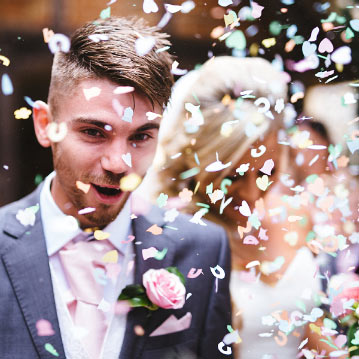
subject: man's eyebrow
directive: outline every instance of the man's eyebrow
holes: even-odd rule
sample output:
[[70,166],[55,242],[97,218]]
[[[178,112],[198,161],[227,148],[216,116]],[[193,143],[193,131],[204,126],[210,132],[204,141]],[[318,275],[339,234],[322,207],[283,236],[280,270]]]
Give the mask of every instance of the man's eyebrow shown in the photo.
[[108,124],[104,122],[98,120],[86,118],[80,117],[72,120],[71,121],[72,124],[85,124],[92,125],[103,128]]
[[160,124],[155,122],[153,123],[147,123],[137,128],[134,132],[141,132],[154,129],[158,130],[160,128]]

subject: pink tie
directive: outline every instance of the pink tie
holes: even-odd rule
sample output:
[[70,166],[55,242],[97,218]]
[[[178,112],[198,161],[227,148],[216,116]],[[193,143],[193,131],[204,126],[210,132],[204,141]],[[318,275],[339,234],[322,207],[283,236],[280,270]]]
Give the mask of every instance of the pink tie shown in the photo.
[[88,333],[82,339],[85,348],[92,359],[99,359],[106,331],[108,325],[103,311],[97,308],[103,297],[104,287],[96,281],[95,276],[102,272],[105,273],[105,264],[102,260],[103,256],[109,251],[115,248],[106,240],[99,241],[95,240],[89,241],[78,239],[83,239],[89,235],[82,233],[62,248],[59,253],[66,277],[68,279],[74,299],[67,303],[68,308],[75,326],[87,329]]

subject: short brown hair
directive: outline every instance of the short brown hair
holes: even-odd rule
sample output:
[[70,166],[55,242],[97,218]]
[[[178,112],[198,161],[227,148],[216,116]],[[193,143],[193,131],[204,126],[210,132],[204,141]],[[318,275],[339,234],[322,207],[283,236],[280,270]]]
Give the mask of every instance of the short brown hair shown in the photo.
[[[172,56],[162,49],[170,45],[167,34],[159,32],[158,28],[148,26],[144,20],[139,18],[128,18],[110,17],[87,23],[75,31],[71,38],[71,46],[69,52],[65,53],[60,51],[55,54],[52,70],[48,101],[53,113],[56,113],[58,105],[58,98],[64,95],[68,96],[70,91],[80,81],[86,78],[105,78],[117,84],[124,86],[132,86],[147,96],[153,105],[157,103],[161,106],[167,104],[173,83],[173,77],[171,73]],[[150,37],[155,40],[155,44],[149,52],[143,56],[136,54],[135,43],[139,37]],[[95,42],[88,36],[96,34],[107,35],[107,40]]]

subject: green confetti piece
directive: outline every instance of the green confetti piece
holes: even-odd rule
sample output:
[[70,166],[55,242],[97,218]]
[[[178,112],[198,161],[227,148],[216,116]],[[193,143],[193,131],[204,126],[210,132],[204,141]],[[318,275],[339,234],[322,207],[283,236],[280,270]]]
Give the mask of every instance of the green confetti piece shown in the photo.
[[173,230],[178,230],[178,228],[170,226],[165,225],[164,228],[167,228]]
[[256,214],[252,214],[248,219],[251,224],[255,229],[259,229],[259,228],[261,225],[261,223]]
[[35,185],[39,185],[43,180],[43,176],[41,174],[37,174],[35,177],[34,181]]
[[272,21],[269,26],[269,30],[270,32],[273,36],[277,36],[281,33],[282,29],[282,25],[277,21]]
[[297,300],[296,303],[296,305],[301,311],[306,312],[306,306],[304,302],[300,300]]
[[59,357],[59,355],[55,348],[54,348],[52,344],[48,343],[46,343],[44,347],[45,347],[45,350],[49,352],[51,354],[57,357]]
[[334,22],[337,16],[338,15],[334,12],[331,12],[331,13],[327,19],[321,19],[322,24],[323,23],[330,22]]
[[323,323],[325,328],[331,329],[335,330],[337,328],[337,324],[332,320],[328,318],[324,318]]
[[309,176],[304,180],[308,183],[314,183],[315,181],[318,177],[318,176],[319,175],[313,174]]
[[329,341],[324,339],[320,339],[320,341],[324,342],[330,346],[331,347],[337,350],[338,349],[334,344]]
[[206,186],[206,194],[212,194],[213,192],[213,183],[212,183]]
[[345,33],[345,37],[346,39],[350,39],[354,37],[355,36],[354,33],[351,28],[347,27]]
[[169,196],[163,193],[161,193],[158,197],[156,201],[159,208],[160,208],[164,207],[167,203],[168,197]]
[[200,171],[199,167],[195,167],[193,168],[188,170],[181,173],[180,175],[180,179],[184,180],[185,179],[192,177],[198,174]]
[[227,329],[229,333],[232,333],[234,330],[231,325],[227,325]]
[[233,48],[237,50],[244,50],[246,47],[246,39],[244,33],[240,30],[235,30],[225,41],[225,43],[228,48]]
[[223,194],[227,194],[228,192],[227,187],[231,185],[232,183],[232,181],[230,179],[226,178],[224,178],[221,183],[220,185],[220,189],[225,193]]
[[111,8],[109,7],[101,11],[100,16],[101,19],[105,19],[111,16]]
[[306,242],[310,242],[311,240],[315,239],[315,236],[316,238],[315,232],[311,231],[307,234],[306,238]]
[[162,260],[165,256],[167,253],[168,249],[166,248],[165,247],[162,251],[158,251],[154,258],[157,260]]
[[197,202],[196,205],[200,207],[208,208],[209,210],[210,206],[208,204],[200,203],[202,202]]

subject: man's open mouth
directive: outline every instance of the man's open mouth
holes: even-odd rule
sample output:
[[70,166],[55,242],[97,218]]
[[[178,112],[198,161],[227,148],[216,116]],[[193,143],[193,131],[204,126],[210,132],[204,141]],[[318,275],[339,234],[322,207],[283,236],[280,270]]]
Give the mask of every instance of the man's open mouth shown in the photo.
[[122,193],[121,189],[112,187],[101,186],[93,184],[93,186],[99,194],[106,196],[110,196],[111,197],[116,196]]

